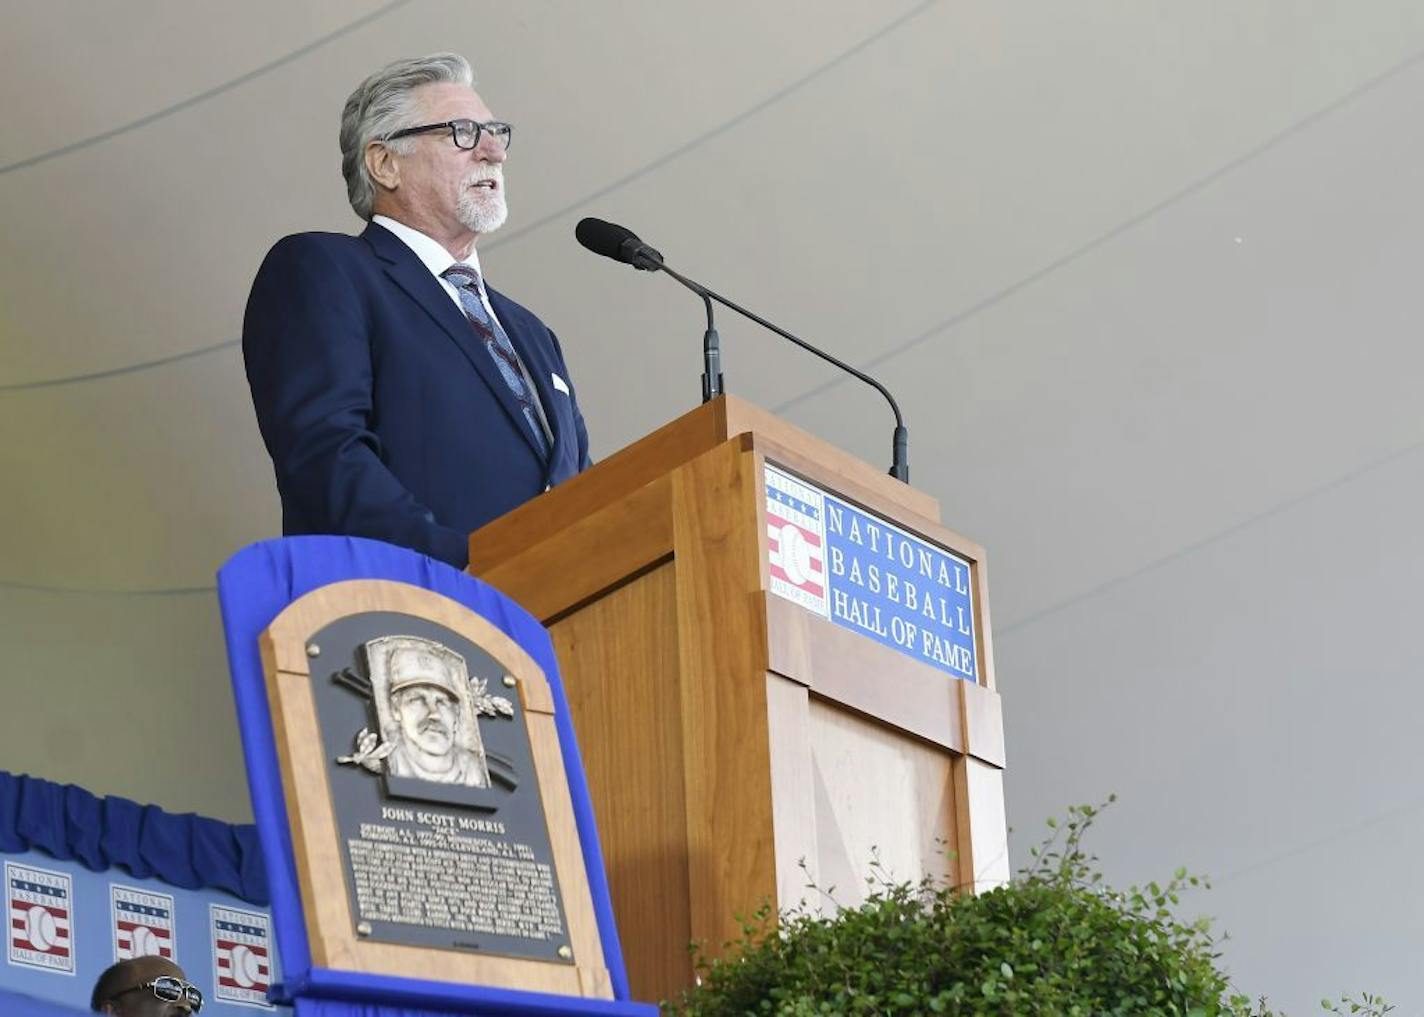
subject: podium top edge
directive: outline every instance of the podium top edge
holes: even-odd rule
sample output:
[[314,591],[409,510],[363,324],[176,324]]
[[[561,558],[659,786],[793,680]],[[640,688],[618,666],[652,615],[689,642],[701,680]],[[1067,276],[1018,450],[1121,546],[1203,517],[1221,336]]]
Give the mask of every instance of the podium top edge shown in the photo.
[[478,530],[471,538],[471,570],[479,574],[488,557],[497,561],[516,543],[515,536],[536,519],[555,528],[571,523],[599,505],[607,503],[655,481],[705,453],[733,439],[748,435],[746,447],[770,446],[790,452],[796,461],[783,464],[809,473],[814,481],[852,495],[891,517],[903,513],[936,525],[940,522],[939,500],[898,480],[845,451],[751,403],[724,394],[689,411],[606,458],[584,472]]
[[834,486],[836,476],[865,490],[882,503],[900,507],[917,516],[934,523],[941,522],[938,499],[890,476],[887,471],[878,468],[755,405],[726,394],[706,406],[720,406],[721,421],[724,432],[723,440],[748,433],[765,438],[777,445],[797,453],[827,475],[825,479]]

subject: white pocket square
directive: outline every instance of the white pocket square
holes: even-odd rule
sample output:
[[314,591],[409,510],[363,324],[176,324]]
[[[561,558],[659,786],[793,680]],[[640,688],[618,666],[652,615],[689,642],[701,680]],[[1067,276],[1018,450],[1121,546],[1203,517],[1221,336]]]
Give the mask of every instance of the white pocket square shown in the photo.
[[555,389],[567,395],[570,395],[570,390],[567,382],[556,373],[551,373],[551,380]]

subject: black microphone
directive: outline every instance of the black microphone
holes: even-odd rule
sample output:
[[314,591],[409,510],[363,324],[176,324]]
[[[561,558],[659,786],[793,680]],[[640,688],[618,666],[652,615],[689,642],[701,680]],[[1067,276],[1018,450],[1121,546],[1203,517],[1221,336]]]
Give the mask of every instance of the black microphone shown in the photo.
[[575,235],[579,243],[592,252],[635,267],[640,270],[653,271],[662,265],[663,257],[659,252],[643,242],[636,234],[624,227],[595,218],[589,217],[581,220],[576,226]]
[[578,223],[575,233],[579,243],[591,251],[646,271],[661,271],[699,295],[706,306],[708,324],[704,345],[705,370],[702,381],[704,402],[721,392],[720,351],[712,319],[712,301],[719,303],[777,334],[875,388],[888,401],[896,422],[892,442],[892,465],[888,474],[908,484],[908,431],[897,403],[886,387],[877,380],[676,271],[665,264],[662,254],[646,244],[628,228],[593,218],[584,218]]
[[720,341],[715,326],[710,292],[667,268],[660,252],[646,244],[635,234],[625,227],[588,216],[576,225],[575,236],[579,243],[592,252],[646,271],[663,270],[680,281],[703,298],[708,324],[704,333],[704,372],[702,378],[703,403],[723,392],[721,364]]

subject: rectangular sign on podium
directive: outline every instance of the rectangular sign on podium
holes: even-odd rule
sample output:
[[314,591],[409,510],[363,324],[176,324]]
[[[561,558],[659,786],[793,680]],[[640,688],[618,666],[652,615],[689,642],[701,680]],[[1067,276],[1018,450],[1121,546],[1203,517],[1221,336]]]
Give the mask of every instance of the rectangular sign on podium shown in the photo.
[[768,463],[765,467],[767,530],[771,591],[840,625],[961,679],[977,683],[979,672],[970,562],[956,554],[911,533],[884,518],[865,511]]

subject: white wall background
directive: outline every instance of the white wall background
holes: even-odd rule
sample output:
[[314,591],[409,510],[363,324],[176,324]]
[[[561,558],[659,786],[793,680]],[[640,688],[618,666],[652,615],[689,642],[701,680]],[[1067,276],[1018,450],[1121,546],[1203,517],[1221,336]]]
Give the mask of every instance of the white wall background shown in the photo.
[[[1420,268],[1424,7],[1414,2],[812,2],[257,2],[11,0],[0,41],[6,127],[0,138],[0,628],[0,766],[238,821],[248,818],[211,575],[232,550],[279,531],[271,471],[254,426],[236,343],[250,276],[275,238],[300,229],[351,230],[334,144],[339,104],[363,74],[393,58],[453,47],[476,62],[487,102],[519,127],[508,168],[512,222],[480,248],[492,280],[539,311],[562,335],[601,456],[696,403],[701,310],[675,286],[591,258],[571,241],[572,224],[588,213],[629,223],[685,270],[885,377],[907,409],[915,483],[942,499],[945,521],[989,547],[999,679],[1008,717],[1010,814],[1019,862],[1049,813],[1118,792],[1095,840],[1112,879],[1152,879],[1184,863],[1215,876],[1216,889],[1186,902],[1233,934],[1225,956],[1241,988],[1307,1014],[1320,996],[1363,987],[1424,1009],[1424,897],[1412,863],[1424,826],[1414,727],[1424,708],[1419,622],[1424,486]],[[888,458],[889,418],[874,397],[727,315],[722,321],[730,389],[877,463]]]

